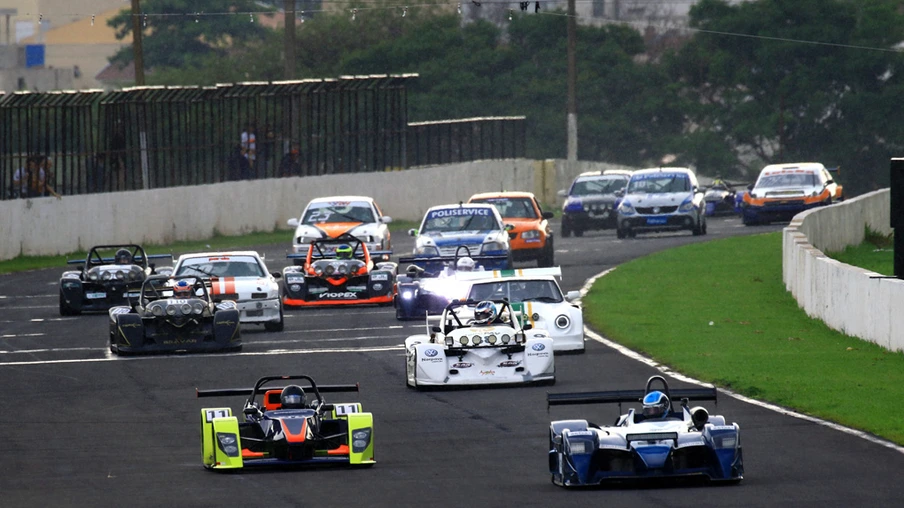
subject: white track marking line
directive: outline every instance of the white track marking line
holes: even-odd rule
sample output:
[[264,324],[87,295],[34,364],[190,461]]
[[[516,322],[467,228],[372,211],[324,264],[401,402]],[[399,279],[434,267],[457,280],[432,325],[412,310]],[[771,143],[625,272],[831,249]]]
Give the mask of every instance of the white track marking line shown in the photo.
[[36,337],[45,336],[45,333],[31,333],[29,334],[14,334],[0,335],[0,339],[22,338],[29,337]]
[[103,358],[83,359],[71,359],[15,362],[0,362],[0,366],[45,365],[58,364],[93,363],[119,361],[141,361],[185,359],[212,357],[224,358],[238,356],[262,356],[343,353],[382,352],[396,352],[402,354],[403,343],[391,346],[352,348],[328,348],[293,350],[284,350],[284,349],[255,352],[223,353],[193,353],[158,355],[119,357],[114,355],[107,350],[107,356]]
[[[738,400],[753,405],[782,414],[827,427],[868,441],[904,454],[904,448],[890,441],[879,438],[862,431],[846,427],[842,425],[800,413],[772,404],[753,399],[723,388],[718,387],[718,391]],[[713,385],[684,375],[658,363],[654,360],[607,339],[585,326],[584,331],[586,336],[609,347],[630,358],[654,368],[666,375],[681,381],[708,387],[713,387]],[[599,273],[587,280],[581,290],[581,297],[585,296],[595,281],[616,269],[612,268]]]

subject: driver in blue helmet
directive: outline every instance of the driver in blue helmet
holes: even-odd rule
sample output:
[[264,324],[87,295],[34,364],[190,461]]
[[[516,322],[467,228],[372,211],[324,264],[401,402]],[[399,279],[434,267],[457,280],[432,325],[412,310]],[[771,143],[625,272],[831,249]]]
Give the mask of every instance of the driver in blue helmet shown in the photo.
[[644,396],[642,403],[642,410],[645,419],[662,419],[668,416],[671,406],[669,398],[662,391],[651,391]]

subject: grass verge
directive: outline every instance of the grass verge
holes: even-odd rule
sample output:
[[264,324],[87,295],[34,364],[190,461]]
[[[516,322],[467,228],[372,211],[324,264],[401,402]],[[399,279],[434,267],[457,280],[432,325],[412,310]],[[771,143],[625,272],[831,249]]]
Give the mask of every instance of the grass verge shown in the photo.
[[[178,242],[170,244],[147,244],[143,245],[149,254],[154,254],[171,252],[177,256],[182,253],[203,250],[236,250],[256,246],[274,244],[285,244],[288,248],[291,244],[292,231],[287,229],[270,232],[261,232],[235,236],[217,235],[211,238],[203,240]],[[10,260],[0,262],[0,274],[57,267],[64,270],[68,259],[85,259],[87,251],[74,251],[63,255],[53,256],[20,256]],[[408,221],[395,221],[389,224],[391,233],[405,235],[408,229],[418,227],[419,223]]]
[[875,434],[904,445],[904,420],[887,410],[887,400],[904,400],[904,353],[893,353],[871,343],[837,333],[818,320],[809,318],[785,289],[781,276],[781,233],[730,238],[673,249],[626,263],[596,282],[584,301],[585,321],[607,337],[688,375],[746,395]]
[[826,255],[843,263],[873,271],[883,275],[894,275],[894,262],[893,235],[885,235],[873,231],[867,227],[864,242],[856,246],[850,246],[840,252],[827,252]]

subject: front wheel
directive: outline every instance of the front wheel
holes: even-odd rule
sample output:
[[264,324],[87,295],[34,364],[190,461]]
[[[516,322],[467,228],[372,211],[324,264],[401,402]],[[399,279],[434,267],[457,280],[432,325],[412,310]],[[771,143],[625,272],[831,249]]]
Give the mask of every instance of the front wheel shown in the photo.
[[554,264],[554,248],[552,236],[547,239],[547,243],[538,259],[538,267],[552,267]]
[[59,302],[59,312],[61,316],[71,316],[78,315],[79,311],[74,309],[69,306],[64,297],[62,291],[60,291]]
[[284,319],[282,306],[280,306],[279,316],[279,320],[275,322],[268,322],[264,323],[264,327],[266,331],[271,332],[279,332],[284,330]]
[[563,237],[567,238],[571,236],[571,231],[572,233],[570,222],[564,218],[563,218],[561,226],[561,233]]

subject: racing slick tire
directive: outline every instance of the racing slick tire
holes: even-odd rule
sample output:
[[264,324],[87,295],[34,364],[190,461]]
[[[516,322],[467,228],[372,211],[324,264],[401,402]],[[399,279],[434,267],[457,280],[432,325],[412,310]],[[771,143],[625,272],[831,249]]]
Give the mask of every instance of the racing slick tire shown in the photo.
[[514,268],[514,263],[513,254],[511,250],[510,249],[507,256],[506,265],[506,269],[511,270]]
[[579,228],[575,228],[573,232],[575,237],[582,237],[585,231]]
[[563,218],[561,225],[561,235],[566,238],[570,237],[572,232],[571,226],[570,225],[570,221],[567,221]]
[[692,232],[693,236],[699,236],[705,234],[705,225],[704,218],[698,215],[698,219],[697,224],[693,227]]
[[538,267],[542,268],[546,267],[550,267],[554,266],[554,250],[553,237],[548,237],[546,245],[538,258]]
[[61,316],[70,316],[79,315],[81,311],[74,309],[67,304],[64,297],[62,290],[61,289],[59,297],[59,312]]
[[621,228],[617,227],[616,230],[616,235],[618,239],[625,239],[627,236],[626,231]]
[[265,330],[269,332],[279,332],[284,330],[284,318],[282,305],[280,305],[279,317],[278,321],[269,322],[265,322],[264,325]]

